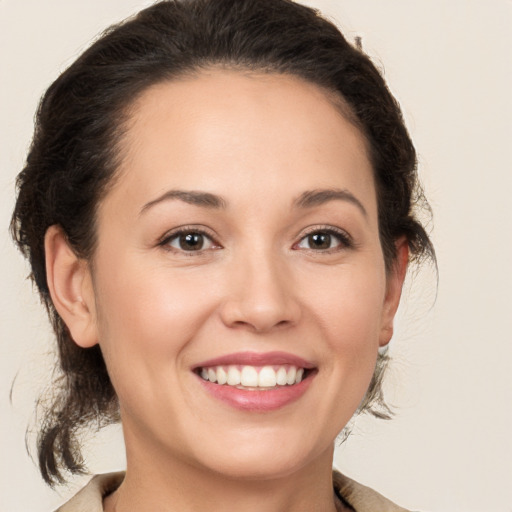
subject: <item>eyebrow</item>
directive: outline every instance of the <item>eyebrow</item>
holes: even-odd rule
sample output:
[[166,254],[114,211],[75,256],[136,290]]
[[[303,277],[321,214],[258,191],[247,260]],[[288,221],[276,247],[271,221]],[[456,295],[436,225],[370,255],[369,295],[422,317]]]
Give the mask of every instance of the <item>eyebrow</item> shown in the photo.
[[[174,189],[165,192],[160,196],[144,205],[141,210],[140,215],[154,206],[165,201],[180,200],[189,204],[205,208],[214,209],[226,209],[227,205],[227,201],[219,195],[206,192],[178,190]],[[352,193],[345,189],[316,189],[314,190],[306,191],[293,201],[293,208],[307,209],[322,205],[331,201],[339,200],[348,202],[354,205],[367,217],[367,212],[363,205]]]
[[227,205],[226,201],[220,196],[211,193],[195,191],[173,190],[169,190],[160,196],[144,205],[141,210],[140,215],[157,204],[167,201],[174,200],[180,200],[189,204],[206,208],[217,209],[225,209]]
[[362,203],[349,191],[345,189],[317,189],[315,190],[307,191],[302,194],[294,201],[293,206],[296,208],[311,208],[322,205],[328,202],[336,200],[345,201],[354,205],[362,212],[365,217],[368,217],[368,213]]

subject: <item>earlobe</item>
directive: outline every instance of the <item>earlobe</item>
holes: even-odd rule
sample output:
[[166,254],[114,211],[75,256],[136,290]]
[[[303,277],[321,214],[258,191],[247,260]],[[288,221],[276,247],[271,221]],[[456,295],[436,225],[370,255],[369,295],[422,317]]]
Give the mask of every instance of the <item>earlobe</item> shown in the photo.
[[97,344],[96,318],[94,296],[89,266],[85,260],[79,258],[70,246],[63,230],[60,226],[54,225],[49,227],[45,235],[45,250],[47,281],[52,301],[58,313],[68,328],[72,337],[76,344],[84,348],[88,348]]
[[386,294],[383,311],[379,344],[382,347],[389,343],[393,334],[393,321],[399,305],[402,289],[406,274],[408,265],[409,253],[408,241],[405,236],[396,241],[396,257],[392,267],[387,276]]

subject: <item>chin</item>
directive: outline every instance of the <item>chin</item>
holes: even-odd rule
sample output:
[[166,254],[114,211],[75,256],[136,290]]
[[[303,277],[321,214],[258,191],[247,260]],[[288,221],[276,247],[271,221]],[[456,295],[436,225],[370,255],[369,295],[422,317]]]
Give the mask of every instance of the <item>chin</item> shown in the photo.
[[252,428],[253,432],[248,432],[236,439],[236,436],[230,436],[224,444],[218,439],[207,439],[204,447],[197,447],[200,451],[200,457],[199,464],[227,478],[239,480],[266,480],[283,478],[295,473],[319,458],[329,458],[329,466],[332,462],[333,442],[329,443],[327,447],[312,446],[304,432],[298,432],[294,434],[289,432],[281,433],[274,431],[262,433],[256,433]]
[[239,457],[228,457],[216,460],[214,464],[209,464],[209,469],[225,478],[236,480],[245,480],[249,481],[254,480],[277,480],[288,476],[295,473],[307,464],[296,456],[292,458],[284,458],[281,453],[277,459],[270,456],[263,456],[255,454],[253,457],[243,459]]

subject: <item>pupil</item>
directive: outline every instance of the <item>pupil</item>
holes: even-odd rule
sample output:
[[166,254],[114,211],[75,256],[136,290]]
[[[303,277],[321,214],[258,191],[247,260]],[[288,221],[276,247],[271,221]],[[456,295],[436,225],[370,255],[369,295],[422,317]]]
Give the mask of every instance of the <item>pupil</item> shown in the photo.
[[317,233],[309,236],[310,247],[321,249],[326,249],[330,248],[331,242],[331,235],[327,233]]
[[185,250],[200,250],[203,245],[203,235],[199,233],[188,233],[180,236],[180,247]]

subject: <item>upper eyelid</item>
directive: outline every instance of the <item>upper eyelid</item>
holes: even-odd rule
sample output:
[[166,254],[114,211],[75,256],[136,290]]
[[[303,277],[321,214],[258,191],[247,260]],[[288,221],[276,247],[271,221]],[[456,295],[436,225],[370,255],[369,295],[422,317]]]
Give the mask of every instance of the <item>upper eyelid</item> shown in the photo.
[[[160,238],[160,239],[155,246],[163,250],[167,253],[175,254],[178,257],[192,257],[199,258],[204,257],[214,251],[224,247],[216,241],[216,237],[210,234],[210,230],[204,227],[190,226],[181,226],[170,230]],[[188,233],[197,233],[209,239],[212,247],[189,251],[172,246],[170,241],[172,241],[181,235]]]
[[[312,226],[307,230],[302,232],[292,246],[293,251],[301,250],[316,255],[326,255],[340,252],[341,251],[352,249],[356,249],[358,245],[350,234],[346,230],[330,225],[320,226]],[[330,234],[338,238],[340,245],[336,247],[324,249],[304,248],[298,248],[297,246],[310,235],[316,233],[321,233],[321,232]]]
[[[183,233],[192,232],[199,233],[207,237],[215,244],[222,247],[222,244],[219,243],[217,235],[210,229],[205,226],[199,225],[182,225],[167,231],[158,241],[158,245],[164,245],[168,244],[170,240]],[[293,246],[294,245],[301,241],[306,237],[317,232],[327,232],[338,236],[345,240],[345,242],[351,245],[355,245],[353,238],[346,230],[332,225],[311,225],[301,230],[294,238]]]
[[189,232],[192,233],[199,233],[211,239],[211,241],[218,244],[217,238],[216,237],[211,230],[203,226],[193,225],[184,225],[172,229],[168,231],[162,236],[160,238],[158,242],[159,245],[163,245],[167,243],[172,239],[181,234]]
[[300,241],[305,237],[317,232],[327,232],[336,234],[347,239],[348,241],[353,242],[353,238],[350,233],[345,230],[341,228],[330,225],[316,225],[305,228],[295,237]]

